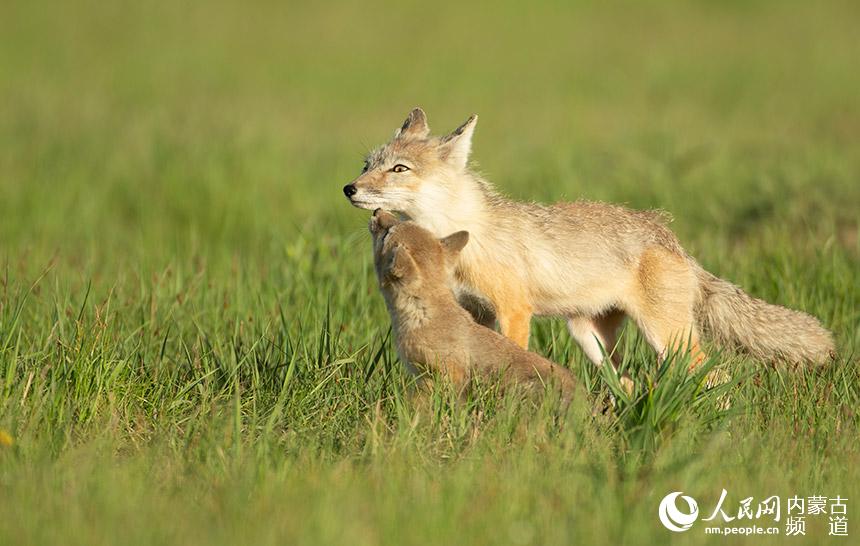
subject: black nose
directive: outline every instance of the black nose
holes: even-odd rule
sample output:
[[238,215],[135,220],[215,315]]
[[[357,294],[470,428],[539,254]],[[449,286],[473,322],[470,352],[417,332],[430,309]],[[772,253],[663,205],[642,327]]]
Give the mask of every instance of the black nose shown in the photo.
[[357,193],[357,189],[354,184],[351,184],[344,186],[343,191],[346,197],[351,197]]

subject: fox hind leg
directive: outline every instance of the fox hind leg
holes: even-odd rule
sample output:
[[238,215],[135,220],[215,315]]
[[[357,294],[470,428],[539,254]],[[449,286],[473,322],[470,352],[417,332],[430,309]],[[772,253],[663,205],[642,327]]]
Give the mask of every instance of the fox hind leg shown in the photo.
[[[608,313],[596,317],[576,316],[569,319],[568,328],[571,335],[584,351],[589,360],[597,366],[601,366],[605,360],[605,356],[609,356],[610,363],[617,372],[622,360],[621,350],[617,347],[617,334],[626,317],[624,313],[614,308]],[[630,395],[633,391],[633,381],[626,372],[620,378],[623,387]]]
[[660,360],[664,359],[670,351],[675,352],[683,350],[690,352],[690,369],[694,369],[705,360],[706,354],[702,351],[694,314],[697,281],[693,272],[684,258],[663,249],[651,249],[643,254],[640,260],[638,276],[640,290],[634,308],[628,309],[649,343],[657,353]]
[[609,356],[613,365],[617,367],[622,361],[620,350],[616,349],[618,331],[623,323],[625,316],[621,311],[613,310],[607,314],[597,317],[589,317],[581,316],[571,317],[568,322],[568,328],[571,335],[583,350],[588,358],[596,365],[601,365],[604,360],[604,352]]
[[689,321],[682,318],[656,315],[645,315],[639,319],[638,324],[650,346],[654,349],[661,362],[670,352],[675,353],[683,351],[688,351],[690,355],[690,370],[694,369],[706,359],[706,355],[701,348],[699,334],[691,316]]
[[[639,317],[638,323],[647,340],[657,353],[659,360],[663,360],[670,351],[676,354],[688,351],[690,359],[688,369],[692,372],[707,359],[707,355],[701,348],[699,335],[697,330],[692,312],[685,314],[683,310],[674,306],[669,306],[660,312],[652,313]],[[705,388],[709,389],[719,386],[731,380],[729,373],[723,368],[713,368],[708,373],[705,379]],[[728,394],[723,394],[718,401],[718,408],[725,411],[731,407],[731,400]]]

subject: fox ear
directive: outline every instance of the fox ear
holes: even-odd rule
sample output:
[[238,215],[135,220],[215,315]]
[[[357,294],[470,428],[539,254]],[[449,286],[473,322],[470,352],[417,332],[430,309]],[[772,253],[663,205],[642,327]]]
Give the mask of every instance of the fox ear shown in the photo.
[[409,252],[402,247],[398,246],[393,251],[393,255],[390,266],[387,273],[388,276],[394,279],[402,279],[412,275],[417,268],[417,266]]
[[409,114],[400,129],[395,132],[395,138],[426,138],[430,131],[425,112],[419,107],[415,107]]
[[469,231],[459,231],[440,239],[440,242],[447,257],[456,257],[469,241]]
[[478,116],[474,113],[459,127],[450,134],[442,138],[440,145],[440,150],[442,158],[452,165],[460,169],[464,169],[467,165],[471,149],[471,143]]

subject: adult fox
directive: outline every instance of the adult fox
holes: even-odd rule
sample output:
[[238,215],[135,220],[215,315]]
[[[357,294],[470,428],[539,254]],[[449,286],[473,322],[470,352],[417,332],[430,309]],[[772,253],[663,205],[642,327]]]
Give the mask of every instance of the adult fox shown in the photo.
[[525,348],[528,343],[532,315],[565,316],[571,334],[594,364],[601,364],[606,350],[617,365],[616,334],[625,317],[633,319],[659,357],[674,349],[689,349],[693,365],[705,358],[699,343],[701,333],[720,346],[740,349],[761,360],[822,364],[835,356],[832,334],[810,315],[768,303],[751,296],[738,287],[707,272],[685,251],[658,212],[632,210],[612,204],[582,201],[549,205],[516,202],[499,194],[492,185],[467,167],[477,115],[444,137],[430,136],[425,112],[416,107],[389,142],[368,155],[362,173],[342,190],[354,206],[371,210],[382,208],[401,213],[439,237],[461,230],[469,231],[471,243],[461,251],[455,268],[456,292],[478,321],[491,326],[497,317],[501,332]]

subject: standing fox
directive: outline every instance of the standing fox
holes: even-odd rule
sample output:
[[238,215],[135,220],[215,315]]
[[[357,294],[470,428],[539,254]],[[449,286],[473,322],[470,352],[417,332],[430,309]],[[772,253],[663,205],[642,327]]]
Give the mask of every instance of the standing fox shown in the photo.
[[377,209],[371,218],[370,229],[373,238],[374,260],[378,280],[391,317],[394,334],[400,358],[413,373],[435,371],[446,377],[456,386],[463,387],[471,377],[499,378],[506,382],[538,388],[553,381],[560,388],[563,400],[569,402],[576,384],[569,371],[523,348],[494,331],[474,322],[468,312],[459,305],[449,285],[449,279],[458,256],[469,240],[468,232],[460,231],[440,239],[413,222],[401,222],[389,213]]
[[467,167],[477,118],[475,114],[446,137],[430,137],[425,112],[416,107],[388,143],[368,155],[362,173],[342,190],[354,206],[366,209],[383,208],[401,213],[439,237],[460,230],[468,230],[472,242],[460,253],[455,266],[455,290],[461,302],[480,323],[493,326],[497,318],[502,333],[527,349],[532,314],[566,317],[571,334],[591,361],[600,366],[607,351],[614,366],[621,360],[615,347],[618,329],[627,316],[635,322],[660,358],[674,350],[689,349],[693,366],[705,358],[699,343],[701,333],[722,346],[740,349],[763,361],[822,364],[835,356],[832,334],[810,315],[768,303],[747,294],[738,287],[705,271],[681,246],[658,212],[632,210],[616,205],[583,201],[550,205],[516,202],[503,197],[486,181]]

